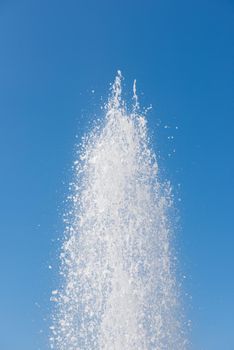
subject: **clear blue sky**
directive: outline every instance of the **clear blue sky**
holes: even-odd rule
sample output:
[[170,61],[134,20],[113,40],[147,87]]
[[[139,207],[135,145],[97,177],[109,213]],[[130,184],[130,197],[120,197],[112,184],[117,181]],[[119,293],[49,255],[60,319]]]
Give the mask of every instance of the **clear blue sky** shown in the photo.
[[[62,233],[61,214],[70,176],[76,134],[80,138],[96,115],[101,115],[100,106],[101,95],[106,100],[109,84],[114,78],[117,69],[121,69],[125,77],[126,89],[130,88],[133,79],[137,78],[140,101],[145,106],[154,105],[149,115],[149,125],[153,135],[154,146],[161,151],[161,165],[174,186],[181,218],[178,233],[178,248],[182,269],[187,277],[183,288],[193,297],[185,299],[188,316],[192,321],[191,346],[192,350],[234,350],[234,257],[233,200],[234,196],[233,155],[234,148],[233,89],[233,41],[234,4],[232,0],[117,0],[68,0],[35,0],[7,1],[1,0],[0,5],[0,144],[1,155],[0,208],[1,213],[0,228],[0,270],[1,276],[0,299],[0,350],[47,350],[47,323],[50,307],[49,296],[56,283],[55,258],[59,244],[55,241]],[[175,147],[175,154],[168,156]],[[168,139],[173,134],[174,140]]]

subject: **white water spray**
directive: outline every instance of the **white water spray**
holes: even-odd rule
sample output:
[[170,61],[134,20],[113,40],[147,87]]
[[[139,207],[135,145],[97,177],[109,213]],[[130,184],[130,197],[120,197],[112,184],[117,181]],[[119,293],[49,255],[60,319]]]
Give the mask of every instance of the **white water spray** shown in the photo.
[[149,145],[145,116],[140,116],[135,81],[133,91],[134,107],[129,114],[121,97],[121,73],[118,72],[106,110],[106,115],[103,125],[95,128],[84,141],[79,160],[75,162],[75,177],[71,196],[72,208],[67,220],[67,227],[61,254],[61,272],[63,283],[59,291],[53,291],[52,300],[57,302],[51,328],[51,348],[61,350],[144,350],[148,349],[161,350],[182,350],[186,347],[180,322],[178,296],[170,244],[171,236],[171,229],[168,216],[168,210],[172,204],[169,183],[162,183],[159,178],[157,160]]

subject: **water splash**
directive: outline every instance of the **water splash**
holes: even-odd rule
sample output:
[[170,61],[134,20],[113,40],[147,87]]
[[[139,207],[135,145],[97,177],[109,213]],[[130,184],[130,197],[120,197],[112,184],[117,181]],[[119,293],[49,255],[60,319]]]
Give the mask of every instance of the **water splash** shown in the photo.
[[51,347],[60,350],[144,350],[148,349],[163,350],[184,350],[186,346],[180,321],[178,295],[170,244],[171,234],[168,211],[172,203],[169,183],[160,181],[156,157],[149,145],[146,120],[140,113],[135,80],[133,90],[133,109],[129,114],[121,97],[121,75],[119,71],[112,88],[112,92],[106,107],[106,115],[103,124],[93,130],[84,141],[79,160],[75,162],[75,176],[71,198],[72,207],[67,219],[67,227],[61,253],[61,272],[63,283],[59,291],[54,291],[52,297],[56,304],[51,331]]

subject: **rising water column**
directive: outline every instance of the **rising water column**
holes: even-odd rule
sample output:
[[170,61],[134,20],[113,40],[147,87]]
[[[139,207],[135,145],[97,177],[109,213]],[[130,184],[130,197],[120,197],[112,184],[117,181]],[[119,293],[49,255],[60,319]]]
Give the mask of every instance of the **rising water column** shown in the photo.
[[128,112],[121,97],[121,73],[118,71],[106,109],[105,119],[100,125],[95,127],[85,139],[74,166],[75,174],[70,197],[71,206],[66,221],[66,230],[61,252],[61,267],[60,272],[62,279],[60,289],[52,292],[52,300],[56,302],[50,340],[52,349],[63,350],[183,350],[186,346],[180,319],[178,292],[171,249],[171,227],[168,211],[172,203],[170,185],[159,178],[157,159],[149,144],[145,117],[140,114],[134,82],[133,111]]

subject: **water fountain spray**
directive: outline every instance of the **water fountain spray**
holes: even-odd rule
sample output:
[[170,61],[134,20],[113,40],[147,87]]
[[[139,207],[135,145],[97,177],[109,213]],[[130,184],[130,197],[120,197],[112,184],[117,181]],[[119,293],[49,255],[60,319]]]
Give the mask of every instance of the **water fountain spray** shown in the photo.
[[158,172],[157,157],[151,148],[147,132],[146,118],[141,113],[136,91],[136,82],[134,82],[132,111],[128,112],[121,94],[122,73],[118,72],[105,111],[105,117],[101,124],[95,127],[84,140],[74,167],[74,179],[70,198],[71,206],[67,219],[65,235],[60,255],[62,283],[59,291],[53,291],[52,300],[56,302],[51,329],[51,349],[63,350],[182,350],[186,348],[186,342],[184,338],[181,323],[178,291],[171,247],[172,228],[170,222],[169,209],[172,204],[171,188],[167,181],[162,181]]

